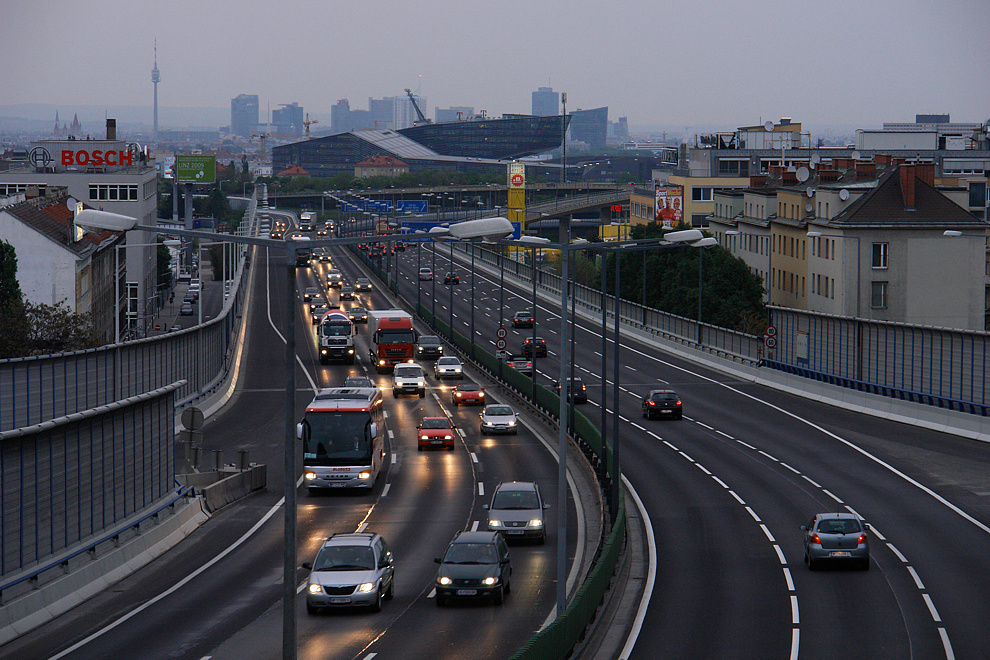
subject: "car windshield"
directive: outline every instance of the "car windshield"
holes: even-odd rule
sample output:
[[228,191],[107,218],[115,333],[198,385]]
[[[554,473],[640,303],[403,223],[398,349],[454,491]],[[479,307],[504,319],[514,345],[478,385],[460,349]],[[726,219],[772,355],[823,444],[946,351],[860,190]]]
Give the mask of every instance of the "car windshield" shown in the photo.
[[422,374],[421,370],[417,367],[415,368],[395,368],[394,373],[395,377],[408,378],[413,378],[421,376]]
[[420,345],[439,345],[440,343],[439,339],[435,337],[421,337],[419,341]]
[[497,555],[493,544],[469,543],[453,543],[448,549],[444,558],[444,563],[457,564],[490,564],[497,563]]
[[848,534],[860,532],[862,530],[858,521],[853,519],[827,519],[820,522],[817,530],[819,533],[834,534]]
[[354,546],[330,546],[322,549],[318,555],[313,567],[313,571],[373,570],[376,566],[374,553],[370,547]]
[[421,429],[449,429],[450,427],[448,420],[444,419],[424,419],[421,424]]
[[481,386],[475,384],[469,383],[464,383],[459,385],[456,389],[459,391],[477,391],[482,389]]
[[512,409],[508,406],[489,406],[485,411],[487,415],[496,416],[508,416],[513,414]]
[[438,360],[437,364],[442,365],[459,365],[460,363],[458,359],[453,357],[443,357]]
[[676,394],[667,392],[669,393],[658,393],[653,396],[653,401],[673,401],[677,399]]
[[344,386],[347,387],[374,387],[373,382],[369,378],[363,377],[349,377],[345,379]]
[[531,491],[498,490],[493,500],[492,509],[509,510],[530,510],[539,508],[539,503],[535,492]]

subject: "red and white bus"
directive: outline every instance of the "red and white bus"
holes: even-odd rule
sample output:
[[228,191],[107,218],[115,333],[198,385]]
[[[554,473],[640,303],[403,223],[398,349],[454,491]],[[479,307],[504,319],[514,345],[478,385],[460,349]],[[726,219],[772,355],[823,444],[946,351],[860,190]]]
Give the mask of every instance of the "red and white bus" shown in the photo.
[[329,388],[320,391],[307,407],[304,418],[297,426],[297,437],[302,443],[305,485],[310,493],[324,489],[345,488],[372,488],[382,467],[385,455],[384,438],[386,434],[382,393],[376,388]]

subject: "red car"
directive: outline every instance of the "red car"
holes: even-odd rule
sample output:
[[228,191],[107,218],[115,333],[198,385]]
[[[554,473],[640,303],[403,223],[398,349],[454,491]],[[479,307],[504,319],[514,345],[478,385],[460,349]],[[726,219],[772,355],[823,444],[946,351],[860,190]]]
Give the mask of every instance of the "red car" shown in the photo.
[[445,447],[450,450],[454,450],[454,431],[448,418],[444,417],[424,417],[417,428],[418,451],[430,447]]
[[484,387],[474,383],[468,382],[462,382],[456,386],[452,392],[452,403],[456,406],[462,403],[485,404],[485,398]]

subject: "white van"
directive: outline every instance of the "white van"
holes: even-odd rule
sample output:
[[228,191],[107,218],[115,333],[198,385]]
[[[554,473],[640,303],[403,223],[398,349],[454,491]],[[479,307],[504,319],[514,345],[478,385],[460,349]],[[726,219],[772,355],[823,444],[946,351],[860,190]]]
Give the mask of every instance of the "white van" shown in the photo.
[[401,363],[395,365],[393,373],[393,395],[396,399],[402,393],[414,394],[418,393],[420,398],[425,397],[426,376],[419,364],[412,363]]

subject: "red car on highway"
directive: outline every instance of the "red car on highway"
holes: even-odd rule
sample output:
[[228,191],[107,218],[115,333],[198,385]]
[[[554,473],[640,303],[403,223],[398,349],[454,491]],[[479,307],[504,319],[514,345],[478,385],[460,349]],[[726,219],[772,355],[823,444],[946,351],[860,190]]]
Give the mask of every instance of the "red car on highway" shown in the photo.
[[454,440],[454,430],[449,419],[445,417],[424,417],[417,428],[418,450],[422,451],[423,449],[433,447],[445,447],[450,450],[455,449]]

